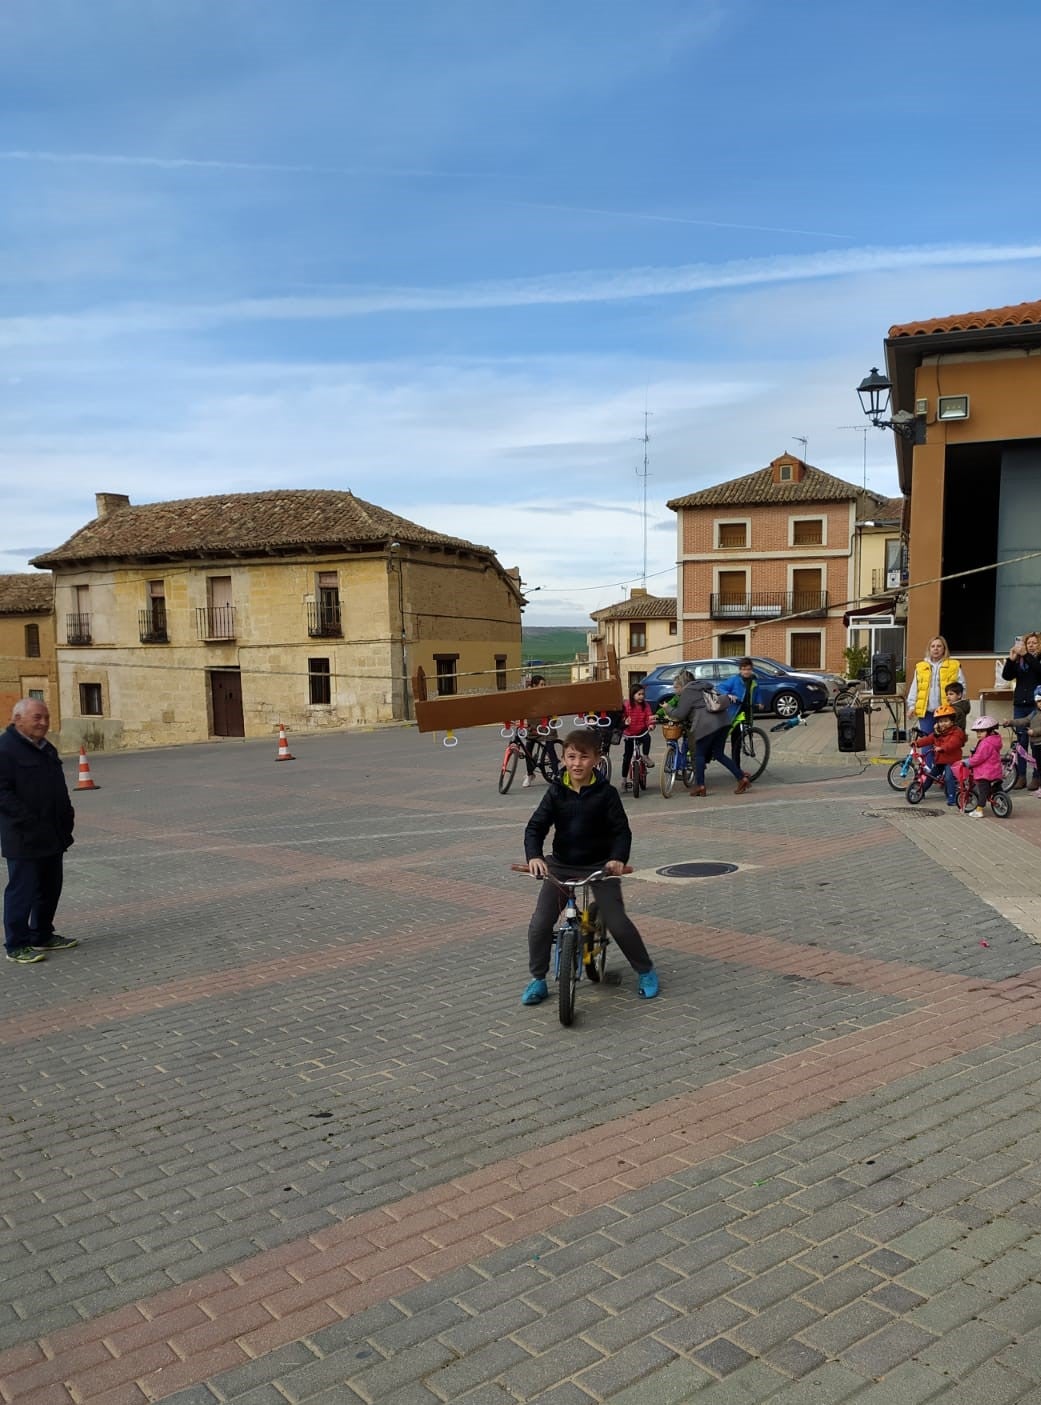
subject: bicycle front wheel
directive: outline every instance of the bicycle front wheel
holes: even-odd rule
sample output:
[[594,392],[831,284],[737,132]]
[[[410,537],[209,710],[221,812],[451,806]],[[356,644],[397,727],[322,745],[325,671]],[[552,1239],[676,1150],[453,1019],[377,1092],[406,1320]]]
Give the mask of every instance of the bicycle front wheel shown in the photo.
[[660,790],[663,798],[671,798],[676,782],[676,774],[677,748],[670,742],[663,757],[659,777]]
[[913,779],[913,770],[906,757],[905,760],[895,761],[890,767],[887,774],[887,781],[890,787],[899,792],[907,789]]
[[503,759],[498,782],[498,789],[500,794],[506,794],[510,788],[516,772],[518,761],[518,754],[515,748],[511,745],[507,749]]
[[566,1026],[570,1026],[573,1020],[578,968],[578,931],[573,925],[568,925],[559,935],[558,1011],[560,1022]]
[[596,771],[606,783],[610,783],[612,774],[612,764],[609,752],[603,752],[595,766]]
[[741,768],[751,781],[755,781],[764,771],[769,760],[771,744],[767,733],[759,727],[743,728],[741,743]]

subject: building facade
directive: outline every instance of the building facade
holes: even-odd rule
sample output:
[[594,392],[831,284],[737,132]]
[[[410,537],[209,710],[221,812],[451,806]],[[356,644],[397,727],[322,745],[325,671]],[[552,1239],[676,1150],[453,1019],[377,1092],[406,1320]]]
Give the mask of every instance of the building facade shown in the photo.
[[651,595],[644,588],[633,588],[628,599],[591,613],[597,627],[588,637],[588,657],[593,669],[590,676],[604,676],[610,647],[617,655],[619,675],[625,693],[656,666],[681,659],[675,597],[659,597]]
[[269,735],[280,723],[297,732],[410,719],[410,680],[420,665],[438,694],[504,687],[521,664],[521,597],[518,573],[506,571],[489,548],[431,531],[347,493],[299,490],[223,496],[135,506],[122,494],[98,494],[98,516],[63,545],[33,561],[53,570],[63,745],[97,750],[191,742],[213,738]]
[[895,439],[902,490],[910,500],[910,539],[907,654],[910,661],[923,657],[931,636],[942,633],[961,662],[971,694],[993,687],[995,658],[1005,657],[1016,636],[1041,628],[1041,300],[1011,306],[892,326],[885,344],[893,412],[915,418],[918,434]]
[[5,725],[15,702],[23,697],[34,697],[46,703],[51,714],[51,725],[56,735],[60,724],[60,708],[57,681],[52,576],[44,573],[0,574],[0,725]]
[[679,574],[680,658],[723,657],[753,654],[771,657],[796,669],[844,672],[849,632],[848,613],[862,604],[861,583],[866,526],[891,515],[889,500],[823,472],[790,454],[783,454],[761,470],[667,502],[677,514]]

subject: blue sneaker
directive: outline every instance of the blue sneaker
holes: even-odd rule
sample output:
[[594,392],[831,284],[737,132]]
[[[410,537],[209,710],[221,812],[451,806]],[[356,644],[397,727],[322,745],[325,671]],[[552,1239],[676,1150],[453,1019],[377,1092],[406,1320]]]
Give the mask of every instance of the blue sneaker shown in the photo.
[[645,999],[653,999],[659,994],[659,982],[656,970],[652,969],[648,972],[639,975],[638,985],[639,995]]
[[548,998],[548,987],[545,979],[534,979],[527,986],[522,996],[522,1005],[536,1005]]

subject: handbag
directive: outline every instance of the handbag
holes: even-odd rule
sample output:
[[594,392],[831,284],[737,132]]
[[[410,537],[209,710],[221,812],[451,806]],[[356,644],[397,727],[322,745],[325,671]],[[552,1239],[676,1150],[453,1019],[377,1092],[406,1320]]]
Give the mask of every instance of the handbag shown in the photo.
[[722,712],[726,709],[726,703],[723,697],[713,689],[705,689],[704,694],[705,706],[708,712],[715,714]]

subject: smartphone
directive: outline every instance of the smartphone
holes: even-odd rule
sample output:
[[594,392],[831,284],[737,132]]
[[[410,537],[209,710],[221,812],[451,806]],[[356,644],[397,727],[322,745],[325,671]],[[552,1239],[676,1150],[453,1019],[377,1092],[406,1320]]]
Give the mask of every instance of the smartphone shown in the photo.
[[1016,635],[1014,642],[1014,648],[1018,649],[1023,647],[1025,637],[1021,635]]

